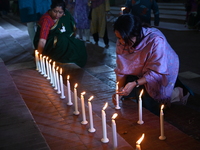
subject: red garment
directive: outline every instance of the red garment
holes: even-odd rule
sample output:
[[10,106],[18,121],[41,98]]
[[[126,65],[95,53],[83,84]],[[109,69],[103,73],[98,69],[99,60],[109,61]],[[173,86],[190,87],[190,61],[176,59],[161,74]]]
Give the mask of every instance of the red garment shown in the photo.
[[40,19],[39,22],[40,27],[41,25],[40,35],[40,39],[47,39],[49,32],[54,25],[55,24],[53,19],[51,17],[47,11]]

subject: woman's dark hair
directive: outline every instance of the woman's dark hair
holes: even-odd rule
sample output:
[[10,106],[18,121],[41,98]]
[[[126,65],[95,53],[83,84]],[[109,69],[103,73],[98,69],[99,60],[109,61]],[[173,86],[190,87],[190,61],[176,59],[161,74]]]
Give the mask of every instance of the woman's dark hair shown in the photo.
[[51,5],[51,9],[53,9],[57,7],[62,7],[63,11],[65,11],[66,5],[64,1],[62,0],[53,0]]
[[142,24],[139,18],[133,15],[129,14],[126,14],[122,15],[115,21],[114,26],[114,30],[115,32],[117,30],[120,34],[121,36],[124,40],[127,45],[128,43],[131,39],[131,38],[136,37],[136,41],[133,46],[134,47],[138,45],[142,38]]

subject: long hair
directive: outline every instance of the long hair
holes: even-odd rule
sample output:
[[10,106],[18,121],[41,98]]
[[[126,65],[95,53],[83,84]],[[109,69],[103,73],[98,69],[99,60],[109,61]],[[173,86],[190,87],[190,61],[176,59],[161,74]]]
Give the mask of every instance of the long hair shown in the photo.
[[114,31],[116,30],[118,31],[125,42],[126,45],[127,43],[128,45],[129,41],[133,41],[131,39],[134,37],[136,37],[136,41],[133,45],[133,47],[137,46],[140,42],[142,39],[142,26],[143,26],[139,18],[133,15],[129,14],[125,14],[118,17],[118,18],[115,22],[113,28],[114,26]]
[[66,5],[64,1],[62,0],[53,0],[51,5],[51,9],[53,9],[57,7],[62,7],[63,11],[65,11]]

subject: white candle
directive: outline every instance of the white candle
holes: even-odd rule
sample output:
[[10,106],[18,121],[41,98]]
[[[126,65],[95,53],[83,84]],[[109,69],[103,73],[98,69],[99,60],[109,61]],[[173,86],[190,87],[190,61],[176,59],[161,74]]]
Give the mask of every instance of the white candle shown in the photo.
[[92,133],[96,131],[95,127],[94,129],[93,121],[92,108],[91,100],[95,97],[91,96],[88,100],[88,104],[89,114],[89,119],[90,127],[88,131]]
[[39,72],[43,71],[41,69],[41,63],[39,51],[37,55],[38,63],[38,72]]
[[43,56],[43,65],[44,75],[42,76],[47,77],[46,70],[45,62],[46,56]]
[[109,141],[108,137],[107,139],[107,134],[106,121],[106,116],[105,109],[107,108],[108,104],[107,102],[106,102],[102,110],[102,115],[101,113],[102,117],[102,124],[103,134],[103,138],[100,140],[104,143],[108,143]]
[[75,115],[79,115],[78,106],[77,93],[77,88],[78,84],[76,83],[74,87],[74,101],[75,109],[74,113]]
[[57,93],[60,94],[61,92],[60,88],[60,84],[58,72],[59,67],[57,65],[56,72],[56,77],[57,89]]
[[86,124],[89,122],[86,120],[85,109],[84,96],[86,92],[82,92],[81,95],[81,100],[82,112],[82,116],[83,120],[82,120],[81,124]]
[[117,140],[117,136],[116,125],[115,119],[118,115],[116,112],[114,115],[113,113],[112,120],[112,125],[113,139],[113,149],[117,149],[118,144]]
[[136,143],[136,150],[141,150],[140,144],[144,138],[144,132],[141,137]]
[[138,103],[138,109],[139,119],[137,123],[139,124],[143,124],[144,122],[142,119],[142,98],[141,97],[143,93],[143,89],[140,93]]
[[40,56],[40,62],[41,66],[40,64],[41,68],[41,74],[44,75],[44,69],[43,64],[44,66],[43,62],[43,58],[41,53]]
[[53,79],[52,70],[51,63],[52,59],[50,59],[48,64],[49,66],[50,79],[50,84],[53,84]]
[[160,111],[160,127],[161,135],[159,137],[160,140],[165,140],[166,138],[164,134],[164,115],[163,111],[164,105],[162,105]]
[[35,51],[35,58],[36,66],[36,70],[40,71],[38,70],[40,70],[39,64],[39,60],[38,55],[39,53],[36,49]]
[[70,76],[68,74],[67,78],[67,82],[68,96],[68,101],[67,105],[73,105],[71,98],[71,89],[69,80]]
[[120,14],[123,15],[123,11],[125,8],[126,7],[121,7],[121,11]]
[[116,105],[115,109],[121,109],[119,105],[119,94],[117,94],[119,90],[118,86],[119,82],[117,82],[116,85]]
[[61,90],[61,94],[60,98],[63,99],[65,98],[64,91],[63,81],[62,72],[62,68],[60,68],[60,84]]
[[49,65],[48,61],[49,57],[46,57],[46,66],[47,70],[46,68],[47,72],[47,78],[49,81],[50,77],[50,71],[49,73],[50,69],[49,71]]
[[52,85],[56,91],[57,89],[56,79],[55,66],[55,62],[54,60],[52,67],[52,73],[53,81]]

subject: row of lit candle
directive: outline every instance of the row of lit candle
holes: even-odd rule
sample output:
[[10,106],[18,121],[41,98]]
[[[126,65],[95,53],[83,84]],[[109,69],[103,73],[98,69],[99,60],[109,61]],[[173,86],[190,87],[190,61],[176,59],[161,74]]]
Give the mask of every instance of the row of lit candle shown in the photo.
[[[48,63],[48,57],[40,55],[39,54],[36,49],[35,53],[36,63],[36,70],[38,70],[45,77],[50,80],[50,82],[59,95],[60,93],[63,100],[65,98],[63,85],[62,68],[60,68],[60,77],[58,77],[58,71],[59,67],[58,66],[55,70],[55,63],[54,61],[51,68],[51,59]],[[102,110],[102,120],[103,138],[100,140],[104,143],[110,142],[109,141],[108,137],[107,139],[106,120],[106,115],[105,110],[107,107],[108,103],[106,103]],[[92,111],[92,107],[91,100],[95,97],[91,96],[88,100],[89,123],[89,127],[88,131],[92,133],[96,131],[96,130],[94,127]],[[86,118],[85,107],[84,96],[86,93],[87,92],[82,92],[80,97],[81,97],[82,120],[81,123],[82,124],[87,124],[88,122]],[[114,147],[117,147],[117,139],[116,124],[114,119],[117,117],[117,114],[115,113],[112,118],[112,123],[113,139]],[[74,104],[75,106],[74,115],[79,115],[78,104],[77,88],[78,84],[76,83],[74,87]],[[67,85],[68,101],[67,105],[73,105],[71,98],[71,91],[70,87],[69,74],[67,77]]]
[[[49,58],[45,56],[42,56],[42,54],[39,55],[39,53],[36,49],[35,54],[36,68],[41,74],[48,79],[54,88],[58,92],[56,93],[61,94],[60,98],[63,99],[65,98],[64,92],[63,81],[62,72],[62,68],[60,68],[60,76],[58,72],[59,67],[58,66],[55,70],[55,62],[54,60],[52,67],[51,64],[51,59],[48,61]],[[100,140],[104,143],[108,143],[110,141],[107,137],[106,120],[106,115],[105,110],[107,107],[108,103],[106,103],[102,110],[102,120],[103,138]],[[90,132],[95,132],[96,130],[93,123],[92,108],[91,99],[92,101],[93,97],[92,95],[88,100],[89,117],[90,123],[90,128],[87,130]],[[160,140],[163,140],[167,138],[164,135],[164,115],[163,111],[164,105],[161,106],[160,117],[160,128],[161,134],[159,137]],[[117,148],[117,135],[115,119],[117,116],[116,112],[112,117],[112,124],[113,138],[113,142],[114,148]],[[143,90],[142,90],[139,96],[138,105],[138,109],[139,119],[137,123],[139,124],[143,124],[144,122],[142,119],[142,98]],[[85,92],[81,92],[81,100],[82,116],[83,120],[82,120],[81,124],[86,124],[89,122],[86,120],[85,109],[85,105],[84,98]],[[74,113],[75,115],[79,115],[77,93],[77,88],[78,84],[76,83],[74,87],[74,98],[75,108]],[[68,74],[67,79],[67,85],[68,101],[67,105],[73,105],[71,98],[71,94],[70,83],[69,79],[70,77]],[[119,105],[119,95],[117,94],[119,89],[118,90],[118,85],[119,83],[117,81],[116,88],[116,105],[115,109],[121,109]],[[144,138],[144,133],[141,138],[136,142],[136,149],[141,149],[139,140]]]

